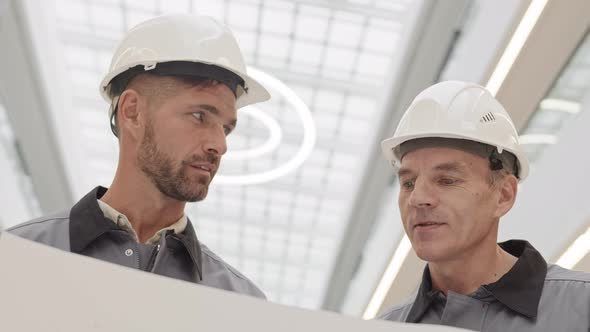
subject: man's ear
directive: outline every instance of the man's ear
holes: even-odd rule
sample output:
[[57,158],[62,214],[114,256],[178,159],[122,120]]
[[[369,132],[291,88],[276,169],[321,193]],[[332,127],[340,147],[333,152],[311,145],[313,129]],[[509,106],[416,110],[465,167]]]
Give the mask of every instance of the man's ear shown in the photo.
[[140,117],[140,111],[142,99],[138,92],[133,89],[126,89],[121,95],[118,102],[117,125],[120,137],[122,132],[125,132],[136,140],[140,140],[143,134],[143,126]]
[[501,217],[508,213],[513,206],[515,202],[517,194],[518,188],[518,179],[513,175],[507,175],[500,179],[499,181],[497,189],[499,192],[498,200],[497,202],[496,217],[500,218]]

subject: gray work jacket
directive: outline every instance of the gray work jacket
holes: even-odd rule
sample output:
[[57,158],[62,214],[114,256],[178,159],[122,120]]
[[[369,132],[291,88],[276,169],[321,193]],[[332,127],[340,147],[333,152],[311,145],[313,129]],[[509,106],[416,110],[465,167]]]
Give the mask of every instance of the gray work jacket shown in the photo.
[[15,235],[67,251],[142,270],[165,276],[248,295],[265,298],[264,294],[249,280],[217,256],[198,240],[190,219],[183,233],[176,234],[171,230],[161,236],[159,244],[151,246],[139,244],[130,233],[120,228],[113,222],[105,217],[97,201],[108,189],[98,186],[83,198],[68,211],[51,216],[44,217],[21,224],[7,230]]
[[494,283],[482,286],[471,295],[462,295],[449,291],[446,297],[440,292],[432,289],[430,274],[427,265],[424,271],[422,282],[419,289],[409,302],[391,308],[379,319],[416,323],[438,324],[480,331],[590,331],[590,274],[565,269],[555,265],[548,265],[538,251],[533,248],[528,242],[520,240],[512,240],[499,244],[502,248],[518,258],[517,262],[510,271]]

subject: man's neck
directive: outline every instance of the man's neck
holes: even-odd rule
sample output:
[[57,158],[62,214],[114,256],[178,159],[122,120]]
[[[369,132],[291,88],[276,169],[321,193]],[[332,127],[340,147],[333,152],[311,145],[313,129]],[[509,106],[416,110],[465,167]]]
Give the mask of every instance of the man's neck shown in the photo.
[[449,290],[460,294],[467,295],[472,293],[477,290],[480,286],[492,283],[497,281],[511,269],[518,259],[501,248],[493,241],[493,245],[482,246],[455,260],[440,262],[429,262],[429,268],[431,276],[433,288],[441,291],[446,295]]
[[140,242],[143,243],[161,229],[171,225],[183,216],[184,212],[185,202],[181,202],[170,198],[161,193],[146,177],[141,174],[133,174],[122,176],[117,174],[111,186],[101,199],[103,201],[119,212],[123,214],[128,218],[136,233]]

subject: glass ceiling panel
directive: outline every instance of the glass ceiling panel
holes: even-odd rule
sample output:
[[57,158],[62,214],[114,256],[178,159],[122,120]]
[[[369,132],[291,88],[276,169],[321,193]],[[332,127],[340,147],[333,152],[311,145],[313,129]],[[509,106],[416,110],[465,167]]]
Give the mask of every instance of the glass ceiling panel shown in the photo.
[[[374,1],[345,0],[332,2],[240,0],[213,1],[207,0],[182,1],[108,0],[54,0],[57,14],[58,33],[71,86],[72,108],[80,113],[80,144],[85,154],[76,159],[87,161],[86,176],[76,185],[86,188],[99,184],[108,186],[114,174],[118,153],[116,141],[108,129],[107,107],[97,92],[101,76],[106,72],[113,49],[128,28],[141,21],[166,12],[193,12],[213,16],[225,22],[232,28],[249,64],[276,76],[297,92],[310,108],[318,130],[315,149],[303,165],[294,172],[266,184],[240,187],[213,184],[205,201],[187,206],[187,212],[197,228],[200,239],[226,260],[258,284],[272,301],[312,308],[320,306],[349,212],[347,208],[355,197],[359,176],[367,161],[367,145],[373,143],[376,126],[384,111],[377,106],[388,91],[385,84],[394,71],[392,65],[402,53],[401,39],[421,1],[400,0]],[[292,107],[281,97],[257,106],[275,120],[282,130],[281,146],[271,153],[252,160],[224,160],[219,174],[238,175],[264,171],[282,165],[295,154],[302,142],[303,126]],[[268,130],[253,118],[240,114],[239,125],[228,141],[229,150],[255,148],[267,138]]]
[[541,102],[531,118],[521,136],[527,155],[533,163],[540,158],[545,147],[549,145],[559,143],[559,131],[570,121],[575,121],[576,116],[581,112],[586,111],[582,106],[585,100],[590,97],[590,32],[579,46],[549,92]]

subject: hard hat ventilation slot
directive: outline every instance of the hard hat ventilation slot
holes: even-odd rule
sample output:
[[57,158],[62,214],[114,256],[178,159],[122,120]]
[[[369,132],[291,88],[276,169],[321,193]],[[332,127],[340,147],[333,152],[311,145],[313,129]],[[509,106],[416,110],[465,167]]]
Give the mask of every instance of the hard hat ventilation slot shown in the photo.
[[485,123],[490,122],[494,122],[496,119],[493,113],[492,112],[485,114],[480,120],[480,122]]

